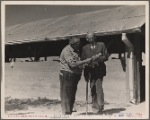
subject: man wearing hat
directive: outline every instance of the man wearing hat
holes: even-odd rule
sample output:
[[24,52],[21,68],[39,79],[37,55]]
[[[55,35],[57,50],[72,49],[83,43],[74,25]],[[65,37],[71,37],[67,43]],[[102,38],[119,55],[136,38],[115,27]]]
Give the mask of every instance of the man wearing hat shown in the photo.
[[98,113],[102,111],[104,108],[104,96],[102,84],[103,80],[103,78],[106,74],[106,67],[104,62],[108,59],[107,50],[104,43],[102,42],[96,42],[95,38],[94,33],[88,33],[86,37],[86,40],[90,43],[86,45],[82,48],[82,58],[83,60],[95,55],[100,54],[100,57],[87,66],[85,67],[84,72],[84,77],[87,82],[90,80],[90,84],[92,100],[92,108],[94,113]]
[[62,51],[60,57],[60,63],[61,67],[59,76],[60,78],[60,92],[61,102],[62,112],[64,115],[69,114],[71,114],[73,110],[73,105],[75,100],[75,96],[77,88],[78,81],[80,80],[82,71],[82,66],[91,62],[93,58],[86,58],[85,60],[81,61],[80,54],[80,50],[79,52],[80,46],[80,39],[76,37],[74,37],[69,40],[69,45],[66,46]]

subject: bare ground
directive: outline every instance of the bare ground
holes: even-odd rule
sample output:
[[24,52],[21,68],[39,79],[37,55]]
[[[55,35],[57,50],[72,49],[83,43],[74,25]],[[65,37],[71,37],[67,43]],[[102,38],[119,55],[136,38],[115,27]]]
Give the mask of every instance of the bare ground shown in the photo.
[[125,79],[126,75],[122,69],[121,62],[117,59],[112,59],[107,62],[107,75],[104,79],[103,88],[104,86],[105,100],[105,111],[101,114],[93,114],[91,108],[91,104],[90,91],[89,95],[88,114],[86,115],[85,88],[86,85],[83,76],[79,83],[76,98],[75,108],[77,109],[77,112],[73,112],[72,116],[61,116],[61,107],[59,93],[60,93],[59,84],[59,76],[58,78],[59,70],[59,63],[55,61],[39,62],[19,62],[15,64],[14,68],[10,68],[10,64],[5,64],[5,97],[4,95],[5,101],[5,113],[7,118],[43,118],[41,119],[55,118],[106,118],[104,117],[111,118],[140,118],[144,116],[145,112],[145,103],[143,103],[139,106],[135,106],[126,102],[126,83]]

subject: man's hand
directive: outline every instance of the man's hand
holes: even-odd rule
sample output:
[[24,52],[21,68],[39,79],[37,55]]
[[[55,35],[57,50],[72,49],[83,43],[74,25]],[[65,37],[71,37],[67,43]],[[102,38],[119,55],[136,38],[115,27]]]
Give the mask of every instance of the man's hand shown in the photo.
[[101,62],[104,62],[108,60],[109,54],[108,54],[104,56],[100,53],[98,54],[97,54],[93,56],[92,57],[92,61],[99,62],[97,61]]
[[90,64],[92,60],[92,58],[87,58],[85,61],[86,64]]
[[84,64],[81,66],[79,66],[83,69],[87,66],[89,65],[86,63]]
[[103,54],[100,53],[98,54],[97,54],[93,56],[92,57],[92,61],[94,61],[98,59],[99,59],[99,57]]

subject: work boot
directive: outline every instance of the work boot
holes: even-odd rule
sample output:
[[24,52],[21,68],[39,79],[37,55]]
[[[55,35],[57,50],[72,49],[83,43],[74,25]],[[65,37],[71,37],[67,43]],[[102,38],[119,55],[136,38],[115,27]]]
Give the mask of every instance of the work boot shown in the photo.
[[72,112],[77,112],[76,108],[73,107]]
[[92,110],[95,115],[99,110],[97,107],[93,106],[92,105]]
[[99,108],[98,112],[96,113],[101,114],[102,114],[104,109],[104,105],[100,105]]
[[104,109],[104,105],[100,105],[99,107],[99,111],[103,111]]

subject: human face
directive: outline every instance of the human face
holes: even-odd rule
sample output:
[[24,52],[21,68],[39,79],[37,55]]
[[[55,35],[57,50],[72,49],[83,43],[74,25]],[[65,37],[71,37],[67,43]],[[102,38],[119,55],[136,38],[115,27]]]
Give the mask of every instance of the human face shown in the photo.
[[80,45],[81,45],[80,41],[79,41],[75,43],[74,46],[76,50],[79,50],[80,49]]
[[93,43],[94,41],[94,36],[91,34],[87,35],[87,38],[86,38],[89,43]]
[[78,51],[80,48],[81,43],[80,45],[80,39],[78,38],[74,38],[75,43],[73,45],[72,43],[72,48],[73,46],[74,50]]

